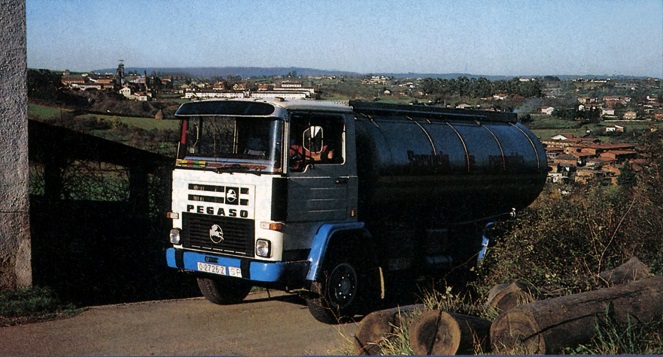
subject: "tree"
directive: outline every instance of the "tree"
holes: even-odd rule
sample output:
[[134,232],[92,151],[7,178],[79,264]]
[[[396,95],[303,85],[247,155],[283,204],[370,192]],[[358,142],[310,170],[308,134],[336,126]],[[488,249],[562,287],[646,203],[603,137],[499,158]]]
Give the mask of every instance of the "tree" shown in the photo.
[[56,100],[58,96],[58,92],[62,89],[63,85],[61,81],[61,75],[57,74],[45,69],[34,70],[29,68],[27,77],[28,98],[47,100],[51,101]]
[[627,161],[620,169],[620,173],[617,178],[617,184],[625,188],[630,188],[636,185],[637,181],[637,177],[636,173],[631,164]]
[[572,108],[557,108],[553,111],[552,115],[561,119],[570,120],[574,120],[576,116],[576,110]]

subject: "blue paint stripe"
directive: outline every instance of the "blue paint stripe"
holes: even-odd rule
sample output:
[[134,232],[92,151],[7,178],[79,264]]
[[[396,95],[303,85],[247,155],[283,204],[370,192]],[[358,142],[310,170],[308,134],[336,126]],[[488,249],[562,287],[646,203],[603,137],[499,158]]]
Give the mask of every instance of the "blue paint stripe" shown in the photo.
[[[287,262],[266,262],[250,261],[249,271],[250,273],[250,281],[261,282],[280,282],[290,278],[286,276],[286,270]],[[216,260],[215,264],[223,266],[241,268],[241,260],[238,258],[227,257],[186,251],[183,254],[184,270],[197,271],[197,262],[206,262],[206,257]],[[176,265],[174,248],[169,248],[166,252],[166,260],[169,267],[174,268],[181,268]],[[290,269],[287,274],[293,274],[303,276],[304,274],[298,274]],[[307,266],[303,264],[298,264],[299,268],[305,269]]]

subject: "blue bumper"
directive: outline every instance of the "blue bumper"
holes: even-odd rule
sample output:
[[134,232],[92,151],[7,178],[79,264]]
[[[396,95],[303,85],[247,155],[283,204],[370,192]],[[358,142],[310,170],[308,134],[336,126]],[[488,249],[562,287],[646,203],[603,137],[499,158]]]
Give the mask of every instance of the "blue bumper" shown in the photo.
[[168,267],[191,271],[200,271],[198,267],[198,263],[204,263],[223,266],[228,274],[232,267],[235,271],[241,271],[241,278],[254,282],[267,283],[272,283],[303,284],[307,273],[310,267],[310,261],[280,262],[264,262],[247,259],[235,258],[195,252],[185,251],[180,249],[170,248],[166,250],[166,258]]

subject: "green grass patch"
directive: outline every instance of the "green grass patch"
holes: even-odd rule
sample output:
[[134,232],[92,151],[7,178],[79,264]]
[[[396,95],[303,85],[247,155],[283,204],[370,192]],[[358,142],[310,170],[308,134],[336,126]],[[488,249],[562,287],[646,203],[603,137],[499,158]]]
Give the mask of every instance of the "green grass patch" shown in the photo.
[[569,131],[571,130],[578,129],[582,126],[582,123],[578,121],[566,120],[561,119],[549,116],[532,116],[532,121],[527,123],[527,126],[531,129],[553,129]]
[[0,292],[0,326],[5,326],[49,320],[73,316],[83,311],[83,310],[70,304],[62,304],[50,289],[36,287],[34,288]]
[[63,113],[69,112],[69,110],[62,108],[37,104],[29,101],[28,106],[28,117],[37,119],[38,118],[42,120],[52,119],[56,119],[61,117]]
[[135,127],[147,130],[159,129],[178,130],[179,126],[179,120],[159,120],[151,118],[139,117],[128,117],[112,115],[92,114],[86,114],[77,116],[75,118],[88,119],[102,119],[114,123],[121,123],[131,127]]

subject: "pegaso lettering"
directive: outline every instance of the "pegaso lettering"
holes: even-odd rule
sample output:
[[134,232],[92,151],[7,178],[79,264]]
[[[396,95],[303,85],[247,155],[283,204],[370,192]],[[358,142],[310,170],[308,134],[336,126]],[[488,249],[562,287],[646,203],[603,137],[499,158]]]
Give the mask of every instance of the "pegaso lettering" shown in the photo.
[[248,210],[239,210],[234,208],[226,209],[222,207],[217,208],[208,206],[198,205],[187,205],[186,211],[196,213],[203,214],[220,216],[229,217],[233,217],[248,218],[249,214]]

